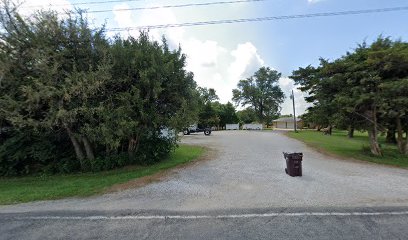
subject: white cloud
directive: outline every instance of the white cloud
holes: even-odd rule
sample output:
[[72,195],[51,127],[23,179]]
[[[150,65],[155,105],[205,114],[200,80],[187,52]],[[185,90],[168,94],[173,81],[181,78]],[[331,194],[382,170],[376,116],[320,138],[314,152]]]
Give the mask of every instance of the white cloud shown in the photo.
[[302,115],[310,104],[305,101],[304,98],[308,95],[305,93],[300,91],[294,84],[293,80],[287,77],[281,77],[280,81],[279,79],[279,84],[286,97],[284,102],[282,105],[282,114],[285,115],[289,114],[293,114],[293,105],[292,101],[289,96],[290,96],[292,90],[294,91],[295,99],[295,106],[296,114],[297,116]]
[[[254,68],[252,62],[257,62],[261,61],[259,56],[256,52],[256,48],[250,43],[239,45],[236,50],[230,51],[226,48],[222,46],[216,41],[209,39],[186,38],[184,28],[169,28],[167,29],[154,29],[149,31],[150,37],[155,40],[161,40],[162,34],[166,36],[170,47],[175,48],[181,46],[183,51],[187,57],[187,64],[186,69],[194,73],[196,82],[201,86],[215,89],[220,98],[221,102],[231,101],[232,95],[232,90],[236,85],[237,82],[246,69],[249,71]],[[178,23],[177,19],[174,13],[171,9],[161,9],[153,11],[143,11],[136,20],[130,15],[124,16],[122,11],[115,11],[119,9],[127,8],[127,6],[121,4],[115,6],[114,10],[116,24],[120,27],[155,25],[164,24]],[[129,35],[137,37],[140,32],[136,31],[126,33],[121,35],[125,37]]]
[[120,27],[127,27],[132,26],[133,23],[131,11],[121,11],[121,10],[130,8],[128,4],[124,3],[116,5],[113,7],[114,19]]
[[257,51],[256,47],[250,42],[247,42],[243,44],[239,44],[236,49],[231,52],[231,55],[236,59],[231,64],[228,70],[228,72],[232,78],[239,80],[250,76],[257,70],[264,65],[264,61],[261,58]]
[[[187,64],[186,69],[194,73],[195,80],[199,86],[210,88],[214,88],[220,98],[220,102],[225,103],[232,100],[232,89],[236,88],[238,81],[244,79],[253,75],[260,67],[266,64],[258,52],[256,46],[250,42],[240,43],[233,48],[226,46],[221,46],[220,43],[212,39],[198,39],[194,37],[188,38],[186,36],[184,28],[169,28],[167,29],[154,29],[149,31],[149,34],[152,39],[160,41],[162,36],[165,35],[171,48],[176,48],[180,45],[187,58]],[[114,7],[113,11],[117,25],[122,28],[140,26],[178,23],[177,19],[174,13],[171,9],[161,9],[153,11],[144,11],[136,17],[133,17],[130,11],[116,11],[119,9],[128,8],[128,4],[119,4]],[[295,90],[297,110],[299,114],[303,113],[306,105],[303,99],[303,95],[300,91]],[[294,88],[292,80],[288,78],[281,78],[280,84],[286,95]],[[290,102],[287,98],[283,106],[283,113],[290,113],[292,108]],[[135,37],[139,35],[139,31],[131,31],[126,33],[122,33],[123,38],[131,35]]]
[[[176,16],[172,10],[167,8],[160,8],[162,9],[157,9],[153,11],[149,10],[143,11],[138,17],[130,26],[147,26],[154,25],[173,24],[178,23]],[[169,46],[173,48],[177,48],[182,41],[184,37],[184,32],[185,32],[183,28],[166,28],[164,29],[157,29],[149,30],[149,35],[155,40],[160,41],[163,35],[165,35],[168,41]],[[136,35],[139,33],[137,31]]]
[[217,42],[208,40],[202,41],[195,39],[190,39],[185,41],[184,46],[182,43],[183,51],[188,55],[188,60],[187,69],[195,73],[195,79],[200,86],[209,87],[215,89],[220,99],[220,102],[226,103],[227,101],[231,101],[232,95],[232,89],[236,88],[236,86],[239,80],[249,77],[264,64],[264,62],[257,52],[256,46],[249,42],[237,45],[237,47],[229,52],[226,47],[219,46]]
[[13,0],[12,2],[19,6],[19,13],[22,15],[27,17],[31,15],[35,12],[43,9],[44,10],[51,10],[56,11],[61,14],[68,10],[73,10],[73,7],[71,3],[67,0],[43,0],[27,1]]
[[187,56],[188,62],[188,67],[194,69],[202,67],[207,68],[216,66],[219,60],[220,55],[226,52],[226,49],[218,45],[216,41],[209,40],[201,41],[196,39],[192,39],[186,40],[180,39],[183,41],[182,45],[182,49],[186,52],[188,52]]

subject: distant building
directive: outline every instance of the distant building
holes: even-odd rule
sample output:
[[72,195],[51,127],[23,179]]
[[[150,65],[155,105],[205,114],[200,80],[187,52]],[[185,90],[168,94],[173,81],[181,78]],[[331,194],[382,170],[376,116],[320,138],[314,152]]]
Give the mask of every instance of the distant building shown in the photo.
[[256,123],[253,123],[249,124],[244,124],[242,128],[244,130],[263,130],[263,125],[261,124]]
[[226,124],[226,130],[239,130],[239,124]]
[[[285,118],[280,118],[273,121],[273,124],[274,128],[287,129],[294,129],[294,121],[293,117],[283,117]],[[299,118],[296,118],[297,124],[297,128],[299,129],[303,128],[303,120]]]

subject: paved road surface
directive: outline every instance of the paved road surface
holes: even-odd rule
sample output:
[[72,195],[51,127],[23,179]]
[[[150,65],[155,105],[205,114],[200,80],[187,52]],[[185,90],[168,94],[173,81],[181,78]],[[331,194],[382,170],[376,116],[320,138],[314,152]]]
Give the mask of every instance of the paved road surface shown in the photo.
[[[47,201],[0,207],[0,239],[61,238],[113,238],[127,236],[131,239],[147,237],[155,239],[174,238],[190,239],[194,237],[204,239],[216,237],[233,239],[282,238],[298,239],[305,237],[311,239],[346,238],[385,239],[405,239],[408,234],[408,170],[354,161],[340,160],[320,154],[297,141],[275,132],[263,132],[231,131],[229,132],[215,132],[209,137],[199,134],[184,137],[182,142],[208,146],[214,150],[213,160],[205,161],[175,172],[162,182],[154,183],[141,188],[82,199],[71,199],[52,201]],[[284,173],[285,163],[282,156],[282,151],[302,151],[304,155],[303,172],[304,176],[300,178],[291,178]]]
[[343,209],[339,210],[329,209],[330,214],[321,209],[310,212],[311,209],[298,209],[294,212],[286,209],[239,210],[242,212],[231,211],[224,213],[215,212],[197,213],[165,213],[161,211],[156,212],[130,213],[128,211],[120,213],[76,212],[43,213],[39,214],[5,214],[0,219],[0,239],[365,239],[369,240],[378,239],[407,239],[408,233],[408,211],[400,208],[386,209],[379,209],[375,211],[371,208],[351,211]]

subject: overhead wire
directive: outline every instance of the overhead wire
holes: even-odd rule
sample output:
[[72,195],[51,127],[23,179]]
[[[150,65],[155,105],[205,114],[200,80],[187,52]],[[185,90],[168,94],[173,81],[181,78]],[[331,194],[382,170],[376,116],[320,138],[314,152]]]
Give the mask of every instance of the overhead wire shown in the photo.
[[[229,1],[218,1],[214,2],[196,3],[179,4],[159,6],[145,7],[126,8],[114,10],[117,11],[122,11],[143,10],[151,10],[163,8],[178,8],[200,6],[220,5],[225,4],[246,3],[255,2],[270,1],[268,0],[231,0]],[[68,4],[53,4],[47,5],[51,7],[70,6],[89,5],[96,4],[104,4],[108,3],[127,2],[133,2],[146,1],[144,0],[107,0],[109,1],[104,0],[104,1],[89,2],[85,2]],[[105,10],[99,10],[87,11],[90,13],[97,13],[108,12],[112,11],[112,9],[109,9]],[[29,6],[24,6],[21,8],[33,8],[44,7],[44,5],[33,5]]]
[[[233,4],[242,3],[261,2],[266,1],[270,1],[268,0],[235,0],[233,1],[219,1],[215,2],[197,3],[182,4],[176,5],[165,5],[161,6],[143,7],[126,8],[118,9],[113,10],[115,11],[130,11],[147,10],[151,10],[169,8],[175,8],[194,7],[198,7],[216,5]],[[113,9],[108,9],[110,10],[95,10],[87,11],[87,13],[96,13],[111,12],[112,10]]]
[[321,17],[339,16],[356,15],[375,13],[391,12],[400,11],[408,11],[408,6],[401,6],[403,7],[383,8],[376,9],[354,10],[334,12],[327,12],[306,14],[290,15],[275,16],[252,18],[233,19],[219,20],[204,21],[194,22],[178,23],[170,24],[148,25],[133,27],[111,28],[107,29],[107,31],[114,32],[128,31],[132,30],[155,29],[168,28],[185,27],[211,25],[227,24],[238,23],[253,22],[268,21],[278,20],[299,19]]
[[[68,6],[74,6],[85,5],[104,4],[115,3],[134,2],[147,1],[145,0],[104,0],[102,1],[84,2],[75,3],[67,4],[50,4],[49,6],[55,7]],[[45,5],[28,5],[21,8],[35,8],[42,7]]]

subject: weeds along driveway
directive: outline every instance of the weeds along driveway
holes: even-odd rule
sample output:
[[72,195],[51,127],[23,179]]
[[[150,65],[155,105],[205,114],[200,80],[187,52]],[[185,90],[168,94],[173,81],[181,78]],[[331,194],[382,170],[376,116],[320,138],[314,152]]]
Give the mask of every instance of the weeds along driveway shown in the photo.
[[[408,206],[408,170],[362,162],[337,159],[318,153],[297,140],[293,140],[278,132],[264,131],[224,131],[212,133],[210,137],[200,133],[183,137],[182,143],[202,145],[210,148],[210,159],[182,169],[177,169],[161,181],[149,184],[143,187],[88,198],[78,199],[74,198],[62,200],[38,202],[0,207],[0,212],[58,211],[79,210],[101,211],[132,210],[138,211],[149,210],[194,211],[281,207],[359,207],[382,206]],[[304,153],[303,168],[303,177],[290,177],[284,173],[285,163],[282,152],[300,151]]]

